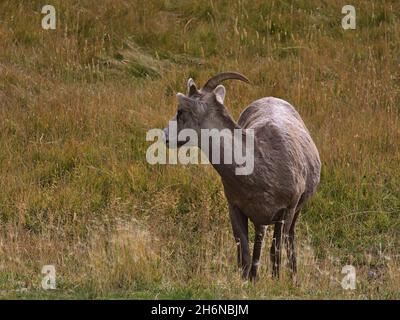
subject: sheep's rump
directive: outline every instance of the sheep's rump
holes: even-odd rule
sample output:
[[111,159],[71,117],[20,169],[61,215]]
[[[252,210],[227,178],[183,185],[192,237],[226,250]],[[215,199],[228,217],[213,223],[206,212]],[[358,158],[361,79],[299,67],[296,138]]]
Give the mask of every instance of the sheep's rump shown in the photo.
[[[277,173],[276,179],[282,176],[296,184],[303,179],[304,190],[299,190],[302,194],[300,206],[314,193],[320,177],[320,161],[317,149],[303,121],[298,113],[291,104],[281,99],[271,97],[260,99],[254,102],[243,111],[239,119],[238,124],[244,129],[254,129],[257,157],[265,160],[265,170],[280,172],[279,177]],[[282,181],[279,183],[286,183]]]

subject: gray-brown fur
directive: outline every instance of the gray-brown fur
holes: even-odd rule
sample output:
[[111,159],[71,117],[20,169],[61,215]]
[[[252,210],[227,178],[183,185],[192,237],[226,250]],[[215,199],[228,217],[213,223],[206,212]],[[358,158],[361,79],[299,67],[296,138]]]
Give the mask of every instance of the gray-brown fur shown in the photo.
[[[223,104],[225,89],[219,82],[229,79],[236,79],[249,82],[244,76],[236,73],[223,73],[210,79],[202,89],[198,90],[192,79],[188,80],[188,92],[186,96],[178,94],[179,106],[178,131],[184,128],[191,128],[197,130],[211,128],[232,130],[236,128],[253,129],[255,138],[254,172],[249,175],[235,175],[235,165],[212,164],[221,177],[229,207],[229,212],[235,239],[238,246],[238,261],[244,278],[252,278],[256,277],[266,225],[274,225],[273,242],[270,251],[274,276],[278,277],[281,257],[281,245],[283,241],[287,250],[291,271],[296,274],[296,256],[294,248],[295,223],[302,205],[314,194],[320,178],[320,161],[317,149],[305,125],[297,111],[286,101],[271,97],[260,99],[250,104],[242,113],[237,123],[231,117]],[[254,224],[256,230],[252,259],[250,259],[248,240],[248,219]],[[168,145],[168,130],[165,128],[166,137]]]

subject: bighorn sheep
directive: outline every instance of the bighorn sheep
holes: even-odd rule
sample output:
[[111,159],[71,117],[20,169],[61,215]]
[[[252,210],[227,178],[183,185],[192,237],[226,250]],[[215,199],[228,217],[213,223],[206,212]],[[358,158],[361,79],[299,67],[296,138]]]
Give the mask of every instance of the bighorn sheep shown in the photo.
[[[198,131],[202,129],[227,129],[232,131],[239,128],[243,129],[243,136],[249,128],[254,133],[254,171],[248,175],[236,175],[233,169],[236,165],[212,164],[221,177],[229,208],[229,212],[234,235],[238,248],[238,262],[244,278],[254,279],[257,273],[266,225],[274,224],[274,232],[270,255],[272,263],[272,275],[278,278],[281,261],[281,243],[284,241],[292,275],[296,274],[295,225],[301,207],[315,192],[320,179],[320,161],[317,149],[301,117],[291,104],[281,99],[270,97],[260,99],[250,104],[242,113],[237,123],[232,119],[224,105],[225,89],[221,82],[228,79],[236,79],[249,83],[248,79],[239,73],[229,72],[219,74],[209,79],[205,85],[199,90],[193,80],[189,79],[187,85],[187,94],[178,93],[178,111],[173,120],[177,122],[177,131],[188,128]],[[255,227],[255,236],[252,260],[251,262],[248,243],[248,218],[252,221]],[[170,146],[170,135],[167,127],[164,131],[167,146]],[[185,143],[178,143],[178,147]]]

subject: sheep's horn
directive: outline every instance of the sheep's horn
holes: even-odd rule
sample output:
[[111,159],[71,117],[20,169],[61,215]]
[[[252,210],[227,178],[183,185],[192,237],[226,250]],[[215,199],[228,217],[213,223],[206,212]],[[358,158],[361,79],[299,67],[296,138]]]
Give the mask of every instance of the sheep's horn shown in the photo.
[[221,82],[230,79],[234,79],[242,81],[247,83],[251,82],[243,75],[239,73],[235,72],[226,72],[224,73],[220,73],[213,77],[209,79],[202,89],[205,91],[210,92],[216,88]]

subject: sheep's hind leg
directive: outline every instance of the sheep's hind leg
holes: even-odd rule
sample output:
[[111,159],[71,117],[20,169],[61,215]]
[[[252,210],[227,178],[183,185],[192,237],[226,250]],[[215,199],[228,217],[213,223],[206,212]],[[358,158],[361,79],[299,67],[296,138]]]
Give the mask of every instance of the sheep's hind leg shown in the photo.
[[252,262],[252,266],[250,272],[250,278],[251,280],[255,280],[257,276],[257,270],[258,270],[261,253],[263,241],[265,235],[265,231],[266,227],[263,225],[255,225],[255,235],[253,253]]
[[294,215],[289,228],[288,227],[287,235],[285,239],[285,244],[288,258],[289,262],[289,267],[291,271],[291,275],[293,279],[297,273],[297,262],[295,246],[295,225],[301,209],[297,209]]
[[242,277],[247,280],[249,276],[250,266],[250,256],[248,242],[248,218],[236,207],[230,204],[229,205],[229,210],[232,227],[235,239],[237,245],[238,259],[238,264],[242,271]]
[[270,257],[272,264],[272,276],[275,278],[279,278],[279,273],[281,261],[281,249],[282,235],[283,223],[284,222],[280,221],[275,223],[273,236],[272,243],[270,250]]

